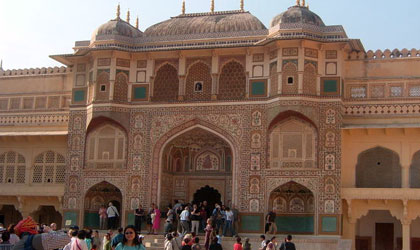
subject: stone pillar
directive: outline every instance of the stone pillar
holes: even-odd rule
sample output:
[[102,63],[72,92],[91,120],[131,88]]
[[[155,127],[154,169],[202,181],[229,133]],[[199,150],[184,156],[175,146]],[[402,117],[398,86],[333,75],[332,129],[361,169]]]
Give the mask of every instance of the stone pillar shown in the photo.
[[304,47],[303,49],[304,44],[302,44],[302,47],[299,47],[298,60],[298,94],[303,94],[303,79],[305,62],[304,58]]
[[179,88],[178,99],[179,101],[183,101],[185,96],[185,87],[186,81],[185,83],[186,78],[185,75],[181,75],[183,76],[179,76]]
[[282,49],[278,49],[277,54],[278,59],[277,60],[277,64],[278,82],[278,89],[276,94],[282,94],[282,89],[283,81],[282,83],[283,77],[282,69],[283,67],[283,58]]
[[316,91],[318,96],[320,96],[321,92],[321,80],[320,76],[317,76]]
[[213,74],[211,75],[212,79],[211,94],[211,99],[213,100],[217,100],[218,86],[218,74]]
[[410,166],[408,165],[403,165],[401,171],[401,176],[402,180],[401,182],[402,188],[409,188],[410,186],[410,173],[409,175],[410,170]]
[[116,73],[116,58],[112,58],[111,60],[110,75],[110,85],[109,100],[112,101],[113,99],[115,85]]
[[92,83],[89,83],[93,85],[92,92],[93,90],[93,98],[92,102],[96,101],[96,97],[97,93],[96,94],[97,88],[97,74],[98,70],[97,67],[98,69],[97,62],[99,60],[95,59],[93,63],[93,68],[92,79]]
[[349,236],[350,236],[352,241],[351,250],[356,250],[356,232],[357,220],[352,218],[350,219],[349,220],[348,228],[349,232]]
[[410,240],[411,239],[410,232],[411,221],[407,220],[403,220],[402,223],[402,250],[409,250],[411,249],[410,244],[411,243]]

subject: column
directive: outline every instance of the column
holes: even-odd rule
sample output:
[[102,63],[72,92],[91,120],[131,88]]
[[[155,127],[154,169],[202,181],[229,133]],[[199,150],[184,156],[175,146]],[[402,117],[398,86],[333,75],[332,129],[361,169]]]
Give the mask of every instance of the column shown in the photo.
[[282,50],[280,47],[277,52],[277,64],[278,82],[278,89],[276,94],[282,94],[282,90],[283,84],[282,80],[283,80],[282,72],[283,64],[283,57]]
[[218,86],[218,74],[213,74],[211,75],[212,79],[211,94],[211,99],[213,100],[217,100]]
[[211,74],[212,80],[211,99],[213,100],[217,100],[218,88],[219,88],[218,83],[219,64],[219,57],[215,51],[213,51],[212,53],[212,57]]
[[93,85],[92,92],[93,90],[93,98],[92,102],[96,101],[96,97],[97,93],[96,94],[97,88],[97,76],[98,68],[97,63],[98,59],[95,59],[93,62],[93,67],[92,71],[93,69],[92,79],[92,83],[89,83]]
[[324,75],[325,71],[325,65],[326,61],[325,54],[324,46],[321,46],[320,50],[319,51],[318,69],[317,80],[317,95],[319,96],[321,93],[321,77]]
[[412,221],[403,219],[402,222],[402,250],[410,250],[410,230],[411,222]]
[[409,175],[410,168],[409,164],[407,167],[407,165],[403,165],[401,171],[401,177],[402,179],[401,184],[402,188],[409,188],[410,186],[410,179],[409,181],[410,176]]
[[185,75],[181,75],[183,76],[179,76],[179,88],[178,99],[179,101],[183,101],[184,100],[185,92],[185,79],[186,79]]
[[350,236],[352,241],[351,250],[356,250],[356,230],[357,220],[350,217],[348,227],[349,232],[349,236]]
[[298,94],[303,94],[303,79],[305,62],[304,57],[305,59],[304,52],[303,43],[301,47],[299,47],[298,58]]
[[109,100],[112,101],[113,99],[115,85],[116,69],[116,59],[115,57],[111,59],[110,76],[110,85]]

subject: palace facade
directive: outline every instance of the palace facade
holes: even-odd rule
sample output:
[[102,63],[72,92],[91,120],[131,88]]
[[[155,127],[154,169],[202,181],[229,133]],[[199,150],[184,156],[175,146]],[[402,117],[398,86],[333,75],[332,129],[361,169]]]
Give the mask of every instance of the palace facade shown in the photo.
[[420,50],[366,51],[360,40],[348,38],[343,27],[325,25],[321,18],[299,2],[275,17],[268,28],[241,5],[240,10],[189,14],[185,12],[141,31],[128,20],[122,20],[118,9],[117,16],[95,30],[90,40],[75,42],[74,53],[50,56],[66,67],[16,70],[0,70],[0,221],[8,224],[29,215],[41,222],[59,222],[64,227],[76,224],[97,228],[99,221],[97,214],[100,205],[113,201],[121,212],[121,225],[133,223],[133,210],[140,204],[147,208],[155,202],[163,211],[172,200],[221,202],[240,210],[240,233],[262,233],[264,229],[264,215],[271,210],[276,212],[279,232],[306,235],[310,244],[323,244],[331,249],[355,249],[413,249],[420,244],[420,93]]

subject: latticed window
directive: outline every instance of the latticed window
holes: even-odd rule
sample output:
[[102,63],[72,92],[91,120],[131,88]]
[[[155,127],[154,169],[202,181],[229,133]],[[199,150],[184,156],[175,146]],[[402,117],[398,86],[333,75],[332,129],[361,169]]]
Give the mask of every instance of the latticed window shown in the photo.
[[366,91],[366,87],[362,86],[364,87],[352,87],[350,93],[351,91],[351,98],[366,98],[367,96]]
[[22,155],[12,151],[8,152],[7,152],[0,155],[0,183],[11,183],[9,184],[18,183],[25,183],[25,169],[26,171],[25,163],[25,159]]
[[125,166],[126,156],[126,137],[124,132],[120,129],[114,126],[106,125],[94,131],[88,135],[87,144],[87,168],[106,169],[121,169]]
[[390,89],[390,93],[391,97],[401,97],[403,92],[403,90],[402,86],[391,86]]
[[420,97],[420,86],[418,85],[414,85],[416,86],[411,86],[409,90],[409,96],[414,97]]
[[65,158],[63,155],[56,153],[52,151],[49,151],[42,153],[37,156],[34,161],[32,180],[33,183],[64,183],[65,179],[65,166],[66,168]]
[[272,168],[315,168],[315,146],[316,134],[314,128],[307,124],[295,119],[292,119],[279,125],[273,129],[270,135],[270,162]]

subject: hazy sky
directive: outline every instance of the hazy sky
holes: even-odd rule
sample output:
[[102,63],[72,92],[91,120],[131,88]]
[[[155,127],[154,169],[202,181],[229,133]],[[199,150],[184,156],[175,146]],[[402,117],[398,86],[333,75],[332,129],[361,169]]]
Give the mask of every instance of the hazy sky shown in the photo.
[[[140,19],[140,27],[142,31],[154,24],[180,14],[182,0],[39,0],[0,0],[0,57],[3,61],[3,68],[11,69],[37,67],[60,66],[60,64],[49,58],[48,55],[71,53],[75,41],[90,40],[92,34],[97,27],[111,19],[115,18],[116,7],[119,1],[121,6],[121,17],[125,19],[128,7],[131,12],[131,23],[134,23],[137,15]],[[366,50],[388,49],[420,48],[420,16],[417,12],[420,8],[420,0],[401,1],[393,0],[307,0],[311,9],[321,17],[326,25],[343,25],[349,38],[360,38]],[[258,18],[268,27],[272,18],[297,2],[294,0],[245,0],[245,8]],[[186,0],[186,13],[207,12],[210,8],[210,0]],[[215,0],[215,11],[239,9],[240,0]]]

